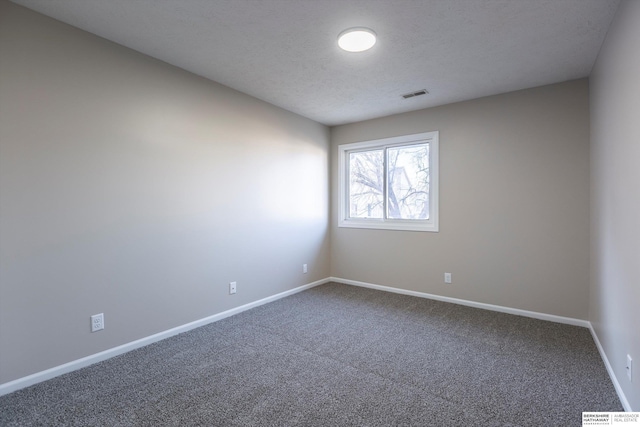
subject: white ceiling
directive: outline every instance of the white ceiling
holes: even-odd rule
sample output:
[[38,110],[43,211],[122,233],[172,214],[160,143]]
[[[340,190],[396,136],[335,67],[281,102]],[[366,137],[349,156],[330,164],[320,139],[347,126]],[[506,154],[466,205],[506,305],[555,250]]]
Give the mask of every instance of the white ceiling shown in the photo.
[[[34,10],[327,125],[336,125],[589,76],[589,74],[620,0],[12,0]],[[372,50],[362,53],[346,53],[337,48],[337,36],[342,30],[355,26],[369,27],[378,34],[378,42]],[[430,94],[405,100],[400,95],[426,88]]]

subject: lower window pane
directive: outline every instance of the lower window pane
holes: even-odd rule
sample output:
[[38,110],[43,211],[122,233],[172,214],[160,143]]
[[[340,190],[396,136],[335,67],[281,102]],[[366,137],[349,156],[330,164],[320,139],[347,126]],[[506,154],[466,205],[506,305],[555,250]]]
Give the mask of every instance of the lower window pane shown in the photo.
[[397,219],[429,219],[429,147],[427,143],[415,145],[389,148],[387,152],[388,172],[388,218]]
[[356,152],[349,154],[349,214],[350,218],[363,218],[382,219],[384,212],[383,193],[384,195],[384,175],[383,150],[374,150],[370,151]]

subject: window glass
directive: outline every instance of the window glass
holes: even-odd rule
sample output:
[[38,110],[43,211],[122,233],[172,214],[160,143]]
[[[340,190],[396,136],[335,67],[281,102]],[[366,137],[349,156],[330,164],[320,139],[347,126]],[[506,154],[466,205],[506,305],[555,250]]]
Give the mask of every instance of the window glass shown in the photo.
[[387,148],[388,188],[387,210],[389,218],[404,219],[429,219],[429,147],[427,143],[408,146]]
[[372,150],[370,151],[365,151],[349,153],[349,216],[352,218],[383,218],[384,208],[384,150]]

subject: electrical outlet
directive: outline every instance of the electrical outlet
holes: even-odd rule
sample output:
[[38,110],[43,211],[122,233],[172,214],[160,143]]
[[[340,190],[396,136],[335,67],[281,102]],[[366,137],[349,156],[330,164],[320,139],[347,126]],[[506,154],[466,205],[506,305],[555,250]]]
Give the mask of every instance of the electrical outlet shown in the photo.
[[452,282],[452,277],[451,273],[444,273],[444,282],[447,284],[451,284]]
[[95,332],[104,329],[104,315],[105,314],[101,313],[100,314],[92,315],[91,318],[91,332]]
[[627,374],[629,381],[632,381],[632,359],[630,355],[627,355],[627,361],[626,368]]
[[236,288],[237,284],[234,280],[234,282],[230,282],[229,287],[229,294],[235,294],[236,292]]
[[303,264],[303,274],[307,274],[308,272],[308,266],[307,264]]

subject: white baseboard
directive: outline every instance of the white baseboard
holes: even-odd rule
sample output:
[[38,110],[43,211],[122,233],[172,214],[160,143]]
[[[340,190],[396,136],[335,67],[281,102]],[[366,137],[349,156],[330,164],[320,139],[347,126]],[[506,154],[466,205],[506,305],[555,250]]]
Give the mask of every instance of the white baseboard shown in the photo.
[[334,277],[331,277],[314,282],[256,301],[174,328],[116,347],[95,354],[12,381],[0,385],[0,396],[13,392],[18,390],[82,368],[170,337],[223,319],[242,312],[259,306],[329,282],[334,282],[424,298],[489,310],[589,328],[607,370],[625,410],[631,412],[631,407],[623,392],[597,336],[590,322],[582,320],[494,305],[402,289]]
[[379,290],[430,299],[493,311],[550,321],[588,328],[590,327],[590,323],[586,320],[571,318],[548,314],[495,305],[449,297],[385,286],[335,277],[331,277],[330,281],[334,282]]
[[611,380],[617,393],[622,405],[626,412],[632,412],[631,406],[626,397],[609,361],[596,333],[591,323],[589,323],[589,327],[592,336],[595,342],[608,373]]
[[328,277],[321,280],[297,287],[293,289],[246,304],[190,323],[180,326],[119,346],[79,359],[2,384],[0,384],[0,396],[13,392],[18,390],[88,366],[170,337],[223,319],[242,312],[259,306],[329,282]]

